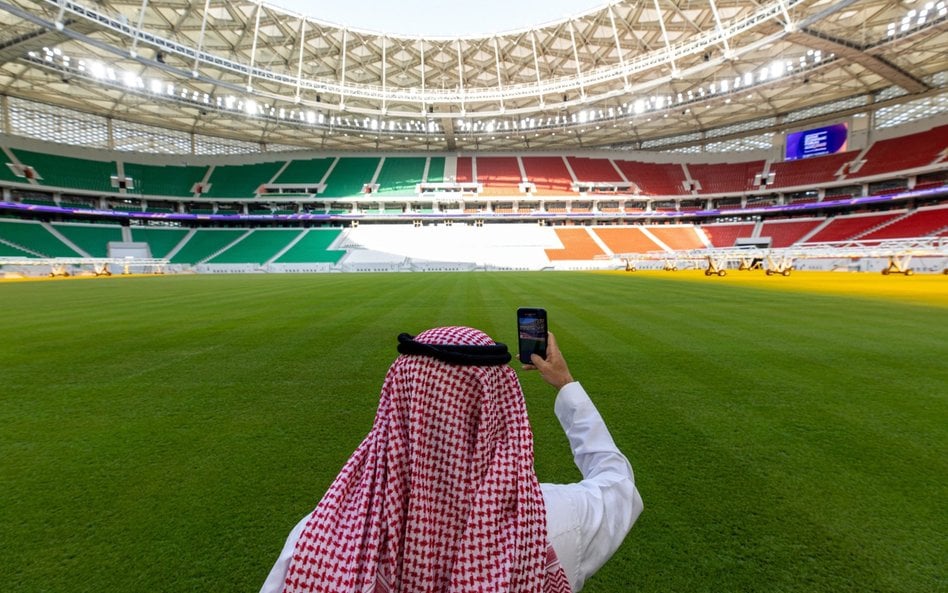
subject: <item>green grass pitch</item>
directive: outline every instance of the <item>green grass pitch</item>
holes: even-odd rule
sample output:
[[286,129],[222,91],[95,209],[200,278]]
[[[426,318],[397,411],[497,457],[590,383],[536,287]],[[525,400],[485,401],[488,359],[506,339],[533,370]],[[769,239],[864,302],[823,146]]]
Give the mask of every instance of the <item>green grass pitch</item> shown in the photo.
[[[313,506],[370,426],[383,376],[395,356],[396,334],[447,324],[472,325],[511,345],[516,306],[544,306],[574,374],[588,390],[633,465],[646,510],[615,557],[587,584],[586,592],[948,592],[948,404],[948,308],[868,298],[783,292],[716,282],[685,282],[632,274],[550,273],[425,274],[147,277],[0,284],[0,592],[247,593],[258,590],[292,525]],[[553,393],[535,374],[521,373],[536,438],[537,472],[543,481],[573,481],[578,476],[552,410]]]

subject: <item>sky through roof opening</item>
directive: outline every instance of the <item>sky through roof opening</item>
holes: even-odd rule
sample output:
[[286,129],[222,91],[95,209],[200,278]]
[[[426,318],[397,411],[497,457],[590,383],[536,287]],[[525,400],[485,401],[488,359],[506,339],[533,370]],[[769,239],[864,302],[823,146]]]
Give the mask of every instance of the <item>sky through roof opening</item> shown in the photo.
[[357,29],[388,33],[401,36],[444,37],[488,37],[494,34],[534,27],[588,12],[609,4],[606,0],[478,0],[467,2],[437,2],[430,0],[401,0],[397,1],[373,0],[336,0],[315,2],[311,0],[266,0],[271,4],[325,22]]

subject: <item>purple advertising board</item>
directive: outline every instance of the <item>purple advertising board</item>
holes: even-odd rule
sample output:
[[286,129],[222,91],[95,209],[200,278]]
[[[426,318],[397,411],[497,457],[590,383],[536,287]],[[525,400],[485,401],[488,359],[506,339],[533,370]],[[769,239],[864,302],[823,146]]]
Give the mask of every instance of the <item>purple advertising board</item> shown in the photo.
[[832,154],[846,150],[848,127],[846,122],[832,125],[788,134],[786,140],[785,160],[790,160]]

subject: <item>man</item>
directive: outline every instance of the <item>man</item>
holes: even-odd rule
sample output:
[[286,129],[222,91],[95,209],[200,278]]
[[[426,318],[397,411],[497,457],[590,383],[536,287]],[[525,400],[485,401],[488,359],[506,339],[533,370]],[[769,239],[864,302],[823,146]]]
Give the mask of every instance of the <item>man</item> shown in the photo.
[[575,592],[614,553],[643,508],[630,465],[616,447],[601,418],[580,384],[574,381],[551,333],[545,360],[535,354],[526,369],[538,370],[545,381],[559,389],[554,409],[568,437],[583,480],[574,484],[538,484],[533,465],[533,442],[522,391],[505,346],[472,328],[448,327],[431,329],[417,336],[399,335],[399,355],[386,375],[373,428],[347,462],[314,511],[294,528],[260,593],[398,591],[406,593],[477,592]]

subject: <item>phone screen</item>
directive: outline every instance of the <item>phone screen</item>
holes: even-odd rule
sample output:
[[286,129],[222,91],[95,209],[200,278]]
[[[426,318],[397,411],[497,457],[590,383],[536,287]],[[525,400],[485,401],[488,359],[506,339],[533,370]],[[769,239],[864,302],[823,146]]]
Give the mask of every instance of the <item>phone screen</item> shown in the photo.
[[545,310],[541,308],[519,308],[517,313],[518,319],[518,335],[519,359],[522,363],[531,364],[531,355],[535,353],[546,359],[547,343],[547,315]]

